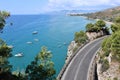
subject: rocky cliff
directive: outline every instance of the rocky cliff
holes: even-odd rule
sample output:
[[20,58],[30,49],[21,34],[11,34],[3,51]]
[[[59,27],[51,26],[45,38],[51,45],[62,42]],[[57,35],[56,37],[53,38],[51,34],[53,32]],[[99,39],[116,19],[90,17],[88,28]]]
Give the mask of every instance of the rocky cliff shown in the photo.
[[103,31],[98,31],[100,32],[86,32],[86,34],[88,38],[90,41],[95,39],[104,35]]
[[79,47],[76,45],[78,44],[74,42],[76,41],[71,41],[70,46],[69,44],[67,54],[66,63],[70,58],[71,56],[74,52],[75,48]]
[[[106,57],[103,59],[108,61],[108,63],[106,62],[101,62],[101,58],[100,55],[97,56],[98,60],[96,61],[97,65],[97,72],[98,80],[120,80],[120,63],[115,61],[112,61],[112,57],[111,53],[107,56],[109,57]],[[100,54],[102,54],[103,53],[101,49]]]

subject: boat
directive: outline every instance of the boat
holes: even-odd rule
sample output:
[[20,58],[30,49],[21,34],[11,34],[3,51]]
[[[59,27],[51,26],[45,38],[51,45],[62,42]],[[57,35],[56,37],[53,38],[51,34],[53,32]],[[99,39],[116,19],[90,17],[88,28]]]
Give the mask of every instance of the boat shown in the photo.
[[32,42],[28,41],[27,44],[32,44]]
[[39,41],[39,39],[34,39],[34,41]]
[[65,42],[62,44],[66,45],[68,43]]
[[61,48],[62,46],[63,45],[58,45],[58,48]]
[[23,53],[18,53],[13,56],[17,57],[22,57],[23,55]]
[[39,32],[37,31],[33,31],[32,34],[37,34]]

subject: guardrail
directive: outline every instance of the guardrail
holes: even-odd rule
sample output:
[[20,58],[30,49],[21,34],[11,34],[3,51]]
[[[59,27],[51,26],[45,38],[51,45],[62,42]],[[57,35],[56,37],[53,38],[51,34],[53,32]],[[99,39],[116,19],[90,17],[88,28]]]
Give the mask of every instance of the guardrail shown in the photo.
[[99,48],[93,56],[92,60],[91,60],[90,64],[87,75],[87,80],[96,80],[95,77],[95,72],[94,74],[95,70],[96,66],[95,68],[96,64],[97,52],[102,48]]
[[91,41],[87,41],[87,42],[80,46],[70,57],[67,63],[65,63],[62,69],[58,75],[57,80],[61,80],[62,77],[67,68],[71,61],[81,48],[83,48],[86,44],[90,42]]

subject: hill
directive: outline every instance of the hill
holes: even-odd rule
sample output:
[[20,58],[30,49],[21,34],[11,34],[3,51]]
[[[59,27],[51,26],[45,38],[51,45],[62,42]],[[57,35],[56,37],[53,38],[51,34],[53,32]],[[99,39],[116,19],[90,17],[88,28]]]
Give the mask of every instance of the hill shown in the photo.
[[81,14],[81,16],[87,16],[89,18],[96,19],[100,19],[112,22],[114,21],[114,18],[120,16],[120,6],[117,6],[117,7],[106,9],[102,11],[100,11],[93,13],[89,13]]

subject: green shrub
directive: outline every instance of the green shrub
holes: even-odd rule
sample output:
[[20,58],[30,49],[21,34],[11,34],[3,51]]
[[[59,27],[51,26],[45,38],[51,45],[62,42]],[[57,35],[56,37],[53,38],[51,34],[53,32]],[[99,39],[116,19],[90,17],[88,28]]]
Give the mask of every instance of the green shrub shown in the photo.
[[83,31],[79,31],[81,32],[76,32],[74,38],[75,42],[79,44],[78,45],[84,44],[87,40],[88,39],[86,33]]
[[116,77],[114,77],[113,80],[118,80],[118,78]]
[[109,69],[109,63],[107,59],[103,59],[102,62],[102,72],[104,72]]
[[73,50],[73,54],[78,48],[78,46],[76,46]]

